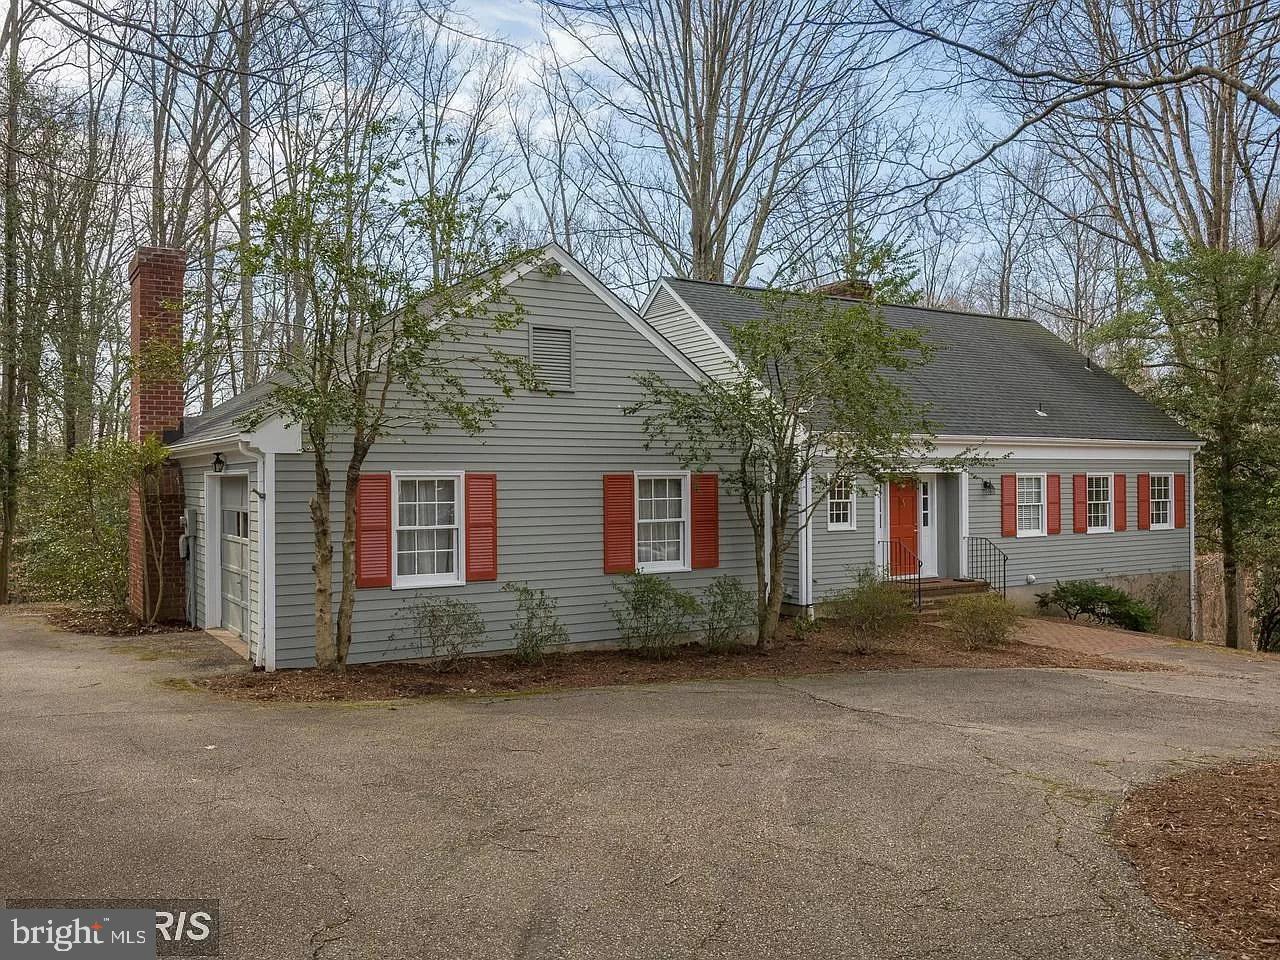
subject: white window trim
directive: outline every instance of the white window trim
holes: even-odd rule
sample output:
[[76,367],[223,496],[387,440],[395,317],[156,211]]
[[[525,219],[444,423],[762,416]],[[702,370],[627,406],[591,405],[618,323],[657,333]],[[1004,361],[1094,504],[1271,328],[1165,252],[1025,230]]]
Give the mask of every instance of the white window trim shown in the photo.
[[[465,471],[415,471],[392,471],[391,535],[391,555],[392,589],[414,589],[461,584],[465,582]],[[450,574],[420,574],[403,576],[398,573],[399,493],[400,480],[455,479],[455,515],[457,534],[456,542],[455,571]]]
[[[826,530],[831,531],[857,531],[857,501],[858,497],[857,484],[851,479],[843,481],[847,485],[848,499],[832,498],[831,493],[833,486],[829,480],[827,495],[827,504],[828,508]],[[831,506],[833,502],[838,503],[849,503],[849,522],[831,521]]]
[[[1086,474],[1086,495],[1085,499],[1086,521],[1087,526],[1086,533],[1091,534],[1114,532],[1115,508],[1115,479],[1113,474],[1094,472]],[[1089,501],[1088,490],[1088,481],[1092,478],[1103,478],[1107,479],[1108,501],[1108,524],[1104,526],[1093,526],[1088,524]]]
[[[691,513],[691,472],[686,470],[650,470],[633,472],[634,530],[633,547],[636,571],[640,573],[661,573],[686,572],[691,570],[690,545]],[[639,542],[639,526],[641,522],[639,515],[639,480],[644,479],[671,479],[680,478],[682,485],[682,560],[641,563],[638,558]]]
[[1150,473],[1148,477],[1148,517],[1153,516],[1152,507],[1156,499],[1151,495],[1151,481],[1157,477],[1167,478],[1168,484],[1168,521],[1164,523],[1156,523],[1152,520],[1149,524],[1149,528],[1153,530],[1170,530],[1175,529],[1175,502],[1174,473],[1160,472],[1158,473]]
[[[1047,473],[1028,472],[1015,474],[1015,522],[1017,538],[1029,538],[1044,537],[1048,535],[1047,528]],[[1018,523],[1017,516],[1017,509],[1019,505],[1017,494],[1017,480],[1024,478],[1038,478],[1040,482],[1040,527],[1036,530],[1023,530]]]

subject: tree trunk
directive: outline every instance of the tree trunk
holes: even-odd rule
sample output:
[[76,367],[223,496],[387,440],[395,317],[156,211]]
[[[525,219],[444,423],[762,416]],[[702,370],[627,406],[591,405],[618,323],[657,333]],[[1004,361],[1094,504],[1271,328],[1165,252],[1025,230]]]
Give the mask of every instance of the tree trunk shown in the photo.
[[757,582],[757,646],[763,649],[766,643],[764,631],[768,617],[769,597],[769,580],[767,572],[767,559],[763,524],[760,529],[752,531],[755,535],[755,562]]
[[[1221,544],[1223,563],[1224,599],[1224,642],[1229,648],[1249,647],[1251,631],[1245,609],[1244,572],[1240,564],[1240,549],[1237,511],[1236,474],[1238,462],[1235,449],[1235,430],[1225,424],[1218,437],[1221,453],[1217,483],[1217,492],[1219,499]],[[1224,371],[1224,383],[1227,376]]]
[[206,182],[203,192],[203,244],[204,250],[202,360],[203,381],[201,393],[202,413],[206,413],[214,406],[214,381],[217,364],[215,349],[216,340],[214,272],[216,264],[216,237],[211,187]]
[[314,539],[315,607],[315,654],[317,666],[323,668],[338,668],[342,666],[337,647],[332,608],[332,554],[331,531],[331,480],[326,461],[324,444],[317,444],[315,452],[315,488],[310,502]]
[[347,466],[344,491],[344,524],[342,538],[342,585],[337,624],[337,650],[339,659],[345,664],[350,646],[356,594],[355,574],[356,506],[360,474],[367,451],[363,451],[358,443]]
[[[243,0],[241,25],[237,39],[237,57],[239,76],[239,116],[238,161],[239,193],[239,233],[242,252],[247,253],[250,240],[251,205],[250,200],[250,79],[249,75],[250,61],[251,0]],[[240,282],[240,312],[243,386],[247,388],[258,381],[257,347],[253,331],[253,276],[242,264]]]
[[11,0],[9,13],[10,43],[7,61],[8,106],[6,113],[6,145],[4,165],[4,282],[3,355],[3,408],[0,412],[3,422],[3,461],[0,465],[0,523],[0,604],[9,602],[11,562],[17,523],[17,493],[19,461],[18,360],[19,325],[17,307],[18,265],[18,194],[17,139],[19,131],[19,102],[21,91],[18,55],[22,16],[19,0]]
[[775,640],[780,620],[785,586],[783,582],[783,571],[785,544],[784,540],[785,526],[781,520],[775,517],[771,522],[771,531],[772,535],[768,553],[769,583],[766,608],[759,624],[758,639],[758,646],[761,652],[766,652]]
[[1242,625],[1241,613],[1243,604],[1240,586],[1238,548],[1230,484],[1224,462],[1224,467],[1219,486],[1221,517],[1221,542],[1223,562],[1224,612],[1224,641],[1227,647],[1239,648]]

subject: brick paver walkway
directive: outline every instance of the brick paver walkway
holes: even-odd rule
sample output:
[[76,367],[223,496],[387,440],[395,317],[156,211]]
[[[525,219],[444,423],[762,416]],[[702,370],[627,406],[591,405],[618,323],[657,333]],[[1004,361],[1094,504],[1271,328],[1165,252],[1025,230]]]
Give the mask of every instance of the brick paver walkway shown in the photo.
[[1018,638],[1028,643],[1059,648],[1075,652],[1098,655],[1115,654],[1167,646],[1173,642],[1171,638],[1150,634],[1135,633],[1064,620],[1029,618],[1022,619],[1022,626]]

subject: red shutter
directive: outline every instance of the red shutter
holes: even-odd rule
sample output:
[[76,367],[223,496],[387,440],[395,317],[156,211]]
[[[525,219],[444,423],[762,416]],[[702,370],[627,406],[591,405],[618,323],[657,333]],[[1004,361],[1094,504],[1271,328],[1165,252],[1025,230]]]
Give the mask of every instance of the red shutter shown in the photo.
[[1184,528],[1187,524],[1187,478],[1185,474],[1175,474],[1174,479],[1174,524],[1176,528]]
[[1086,533],[1088,529],[1087,510],[1087,480],[1085,474],[1074,474],[1073,479],[1073,529],[1075,533]]
[[1141,472],[1137,477],[1137,525],[1140,530],[1150,530],[1150,474]]
[[466,472],[465,477],[465,573],[467,582],[497,580],[497,507],[496,474]]
[[1127,527],[1127,479],[1125,474],[1116,473],[1113,480],[1113,530],[1118,531],[1125,531]]
[[714,473],[700,473],[691,475],[691,569],[715,568],[719,566],[718,545],[719,534],[718,523],[718,475]]
[[1001,476],[1001,536],[1006,537],[1015,537],[1017,533],[1017,494],[1016,475],[1007,474]]
[[604,573],[609,574],[634,572],[635,568],[635,488],[634,475],[629,473],[603,475]]
[[1046,495],[1047,507],[1047,533],[1051,535],[1061,533],[1061,489],[1060,476],[1056,474],[1049,474],[1046,479],[1047,491]]
[[389,587],[392,581],[391,554],[391,476],[387,473],[361,475],[358,481],[356,497],[356,538],[355,547],[356,587]]

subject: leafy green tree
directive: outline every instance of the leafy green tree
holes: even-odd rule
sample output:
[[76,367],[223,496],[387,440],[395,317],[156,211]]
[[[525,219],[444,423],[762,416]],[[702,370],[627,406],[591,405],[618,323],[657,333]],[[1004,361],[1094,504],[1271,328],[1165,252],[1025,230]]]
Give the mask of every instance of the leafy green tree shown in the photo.
[[1236,647],[1249,630],[1244,613],[1244,585],[1251,544],[1260,545],[1280,479],[1280,264],[1273,252],[1194,248],[1180,250],[1172,260],[1151,265],[1138,287],[1137,306],[1099,330],[1098,339],[1112,347],[1113,369],[1205,441],[1197,459],[1197,537],[1222,552],[1226,598],[1226,643]]
[[[144,509],[149,508],[148,489],[167,453],[156,439],[140,444],[117,438],[94,445],[82,444],[64,456],[51,454],[31,464],[24,486],[16,569],[18,594],[32,600],[66,601],[123,610],[127,601],[129,504],[131,491],[140,484]],[[158,608],[159,598],[152,598],[152,608]]]
[[917,303],[920,295],[914,284],[920,272],[915,265],[915,258],[904,246],[889,240],[878,240],[873,237],[869,227],[859,226],[851,229],[846,239],[847,251],[841,264],[840,280],[868,283],[878,302],[909,305]]
[[[895,474],[914,473],[919,462],[931,454],[933,433],[924,409],[912,400],[893,377],[923,363],[930,353],[919,330],[890,327],[875,304],[835,299],[811,293],[743,291],[759,309],[745,311],[749,318],[731,330],[731,345],[739,361],[737,374],[703,381],[692,387],[670,384],[654,373],[638,376],[645,397],[628,411],[642,416],[649,444],[664,446],[689,467],[717,464],[727,488],[740,497],[754,536],[758,610],[757,643],[764,651],[776,635],[783,599],[783,561],[803,527],[824,503],[832,482],[867,478],[876,482]],[[801,506],[801,488],[810,476],[812,496],[807,506]]]
[[[296,179],[307,186],[281,196],[262,213],[262,238],[247,254],[247,267],[257,273],[288,279],[300,300],[307,327],[297,338],[298,346],[281,357],[270,391],[250,419],[257,421],[275,415],[301,425],[314,466],[314,491],[309,504],[314,536],[316,658],[319,667],[342,667],[349,651],[355,603],[355,513],[357,486],[367,454],[379,440],[408,425],[429,432],[449,425],[475,435],[490,425],[501,395],[509,395],[517,383],[534,386],[528,359],[506,355],[485,342],[487,333],[515,328],[522,311],[505,297],[500,278],[529,255],[505,256],[457,226],[458,211],[447,207],[448,225],[434,224],[431,204],[406,199],[397,166],[377,123],[354,134],[361,148],[347,151],[333,169],[311,169]],[[333,612],[333,539],[330,500],[336,470],[340,473],[343,493],[340,594],[336,619]],[[455,272],[435,279],[425,251],[437,253],[441,236],[468,235],[468,247],[451,258]],[[496,388],[482,394],[473,390],[478,377]]]

